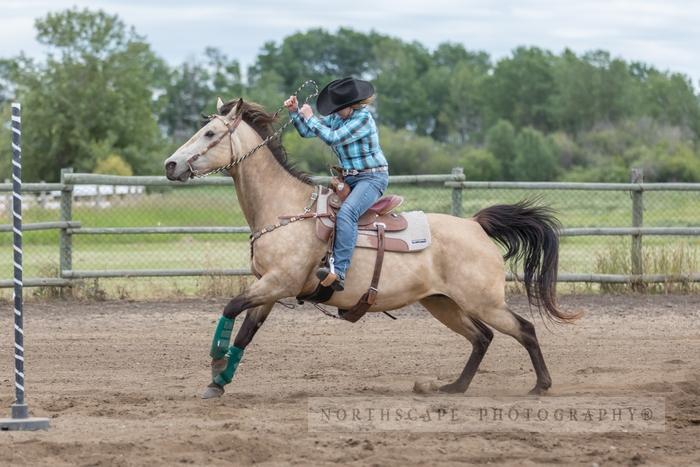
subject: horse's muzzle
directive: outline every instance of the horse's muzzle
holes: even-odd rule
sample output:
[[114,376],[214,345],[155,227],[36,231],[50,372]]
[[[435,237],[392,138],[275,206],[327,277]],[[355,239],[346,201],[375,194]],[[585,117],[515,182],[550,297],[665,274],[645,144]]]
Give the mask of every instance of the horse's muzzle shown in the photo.
[[175,174],[177,170],[177,162],[171,161],[165,164],[165,174],[167,179],[172,181],[176,181],[185,182],[191,177],[191,171],[188,167],[176,176]]

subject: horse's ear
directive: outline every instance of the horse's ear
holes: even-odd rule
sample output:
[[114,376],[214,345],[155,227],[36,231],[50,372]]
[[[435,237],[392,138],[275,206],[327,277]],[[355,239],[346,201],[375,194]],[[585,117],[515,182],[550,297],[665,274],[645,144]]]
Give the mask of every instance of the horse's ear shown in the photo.
[[216,107],[217,113],[218,113],[220,114],[222,107],[223,109],[224,103],[220,97],[217,97]]
[[233,116],[237,116],[242,112],[243,108],[243,101],[242,97],[240,98],[239,98],[234,107],[232,110],[231,115]]

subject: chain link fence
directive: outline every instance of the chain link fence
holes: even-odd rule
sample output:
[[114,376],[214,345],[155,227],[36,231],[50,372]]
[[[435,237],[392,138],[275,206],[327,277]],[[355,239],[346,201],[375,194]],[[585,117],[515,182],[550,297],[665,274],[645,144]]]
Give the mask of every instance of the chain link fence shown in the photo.
[[[194,184],[172,185],[157,177],[99,177],[74,174],[68,176],[69,185],[52,184],[42,192],[38,188],[24,193],[24,225],[41,222],[78,222],[80,227],[25,232],[25,278],[66,278],[107,276],[116,271],[112,280],[126,290],[142,282],[126,275],[129,270],[136,276],[143,271],[194,270],[193,274],[235,273],[249,268],[249,246],[245,220],[229,178]],[[448,214],[459,212],[466,217],[487,206],[512,203],[525,199],[535,199],[555,209],[565,228],[633,227],[633,192],[618,190],[557,190],[515,187],[499,188],[462,185],[456,197],[455,186],[444,182],[463,180],[464,176],[458,171],[450,175],[436,176],[392,177],[389,192],[406,197],[400,210],[421,210]],[[565,236],[561,238],[559,274],[634,274],[630,235]],[[645,274],[697,274],[700,269],[700,237],[696,235],[643,235],[642,260]],[[700,183],[693,191],[643,191],[643,227],[700,227]],[[158,287],[167,293],[170,288],[179,293],[196,293],[204,278],[192,277],[159,279]],[[0,233],[0,280],[10,281],[12,274],[12,247],[11,232]],[[0,192],[0,210],[9,219],[10,193]],[[71,213],[61,208],[61,198],[70,197]],[[218,233],[198,233],[213,227],[220,228]],[[118,228],[130,230],[127,234],[109,230]],[[231,227],[242,227],[233,234]],[[80,277],[80,271],[92,273]]]
[[[552,190],[522,189],[468,189],[463,192],[463,213],[469,215],[492,204],[511,204],[523,199],[536,199],[553,208],[564,229],[606,227],[633,227],[632,193],[624,191]],[[632,274],[631,253],[631,239],[629,235],[608,235],[570,236],[562,235],[561,240],[559,274]],[[667,274],[692,273],[700,271],[700,236],[670,236],[644,235],[643,240],[644,272],[650,274]],[[700,227],[700,186],[697,191],[655,191],[643,192],[643,227]],[[671,262],[665,265],[664,258]]]

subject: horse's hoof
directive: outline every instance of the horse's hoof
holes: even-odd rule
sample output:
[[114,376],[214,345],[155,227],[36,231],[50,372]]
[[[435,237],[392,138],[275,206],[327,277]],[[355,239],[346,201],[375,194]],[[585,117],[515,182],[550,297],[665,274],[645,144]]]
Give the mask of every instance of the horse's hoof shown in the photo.
[[438,388],[438,391],[445,393],[454,394],[459,393],[463,393],[465,392],[467,388],[460,385],[456,383],[449,383],[451,384],[444,385]]
[[547,392],[547,390],[548,389],[537,386],[536,386],[531,390],[529,391],[528,395],[545,395]]
[[212,383],[206,388],[202,395],[202,399],[208,399],[221,397],[224,393],[224,388],[214,383]]

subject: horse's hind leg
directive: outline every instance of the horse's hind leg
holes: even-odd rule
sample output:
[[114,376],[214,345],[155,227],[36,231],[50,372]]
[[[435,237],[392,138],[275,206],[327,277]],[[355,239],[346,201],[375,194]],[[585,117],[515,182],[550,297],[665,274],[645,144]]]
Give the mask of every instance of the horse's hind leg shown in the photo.
[[525,347],[529,354],[537,377],[536,385],[530,392],[530,394],[544,394],[551,386],[551,378],[545,363],[544,359],[535,331],[534,325],[529,321],[516,314],[509,310],[505,304],[486,310],[480,310],[478,317],[490,326],[499,331],[514,337],[519,343]]
[[454,393],[466,392],[484,356],[493,337],[492,331],[480,321],[469,317],[462,311],[456,303],[446,296],[431,296],[421,300],[421,304],[426,307],[431,314],[450,329],[468,339],[472,345],[472,352],[460,376],[453,382],[439,388],[441,392]]

